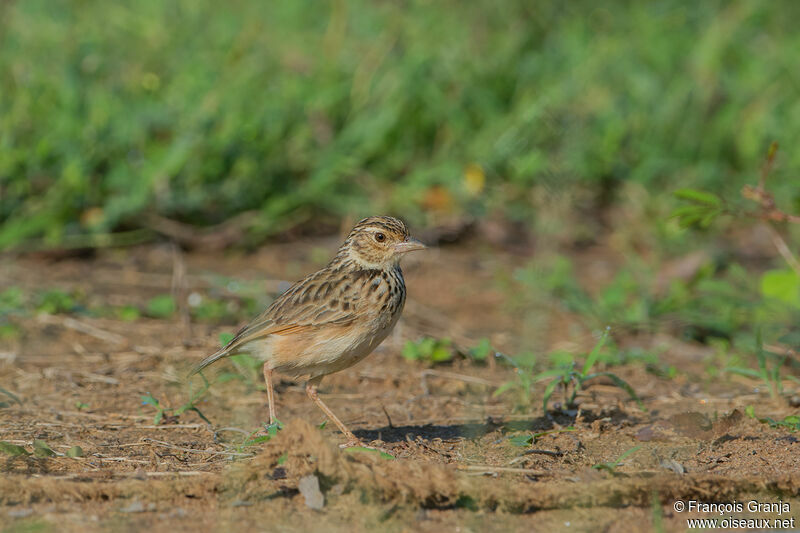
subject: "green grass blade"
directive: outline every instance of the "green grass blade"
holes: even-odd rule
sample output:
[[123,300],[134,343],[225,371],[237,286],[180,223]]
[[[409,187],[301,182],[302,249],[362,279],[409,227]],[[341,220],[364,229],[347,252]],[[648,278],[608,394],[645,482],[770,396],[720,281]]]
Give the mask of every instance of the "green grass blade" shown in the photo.
[[20,405],[22,405],[22,401],[20,400],[18,396],[2,387],[0,387],[0,393],[4,394],[10,398],[16,403]]
[[497,397],[503,394],[515,386],[517,382],[509,381],[504,383],[497,387],[497,389],[493,392],[492,396]]
[[558,368],[544,371],[537,374],[531,377],[532,382],[540,381],[547,378],[556,377],[562,378],[569,374],[569,369],[565,368]]
[[547,405],[556,387],[562,381],[558,379],[553,379],[546,387],[544,393],[543,401],[542,405],[544,414],[547,414]]
[[622,389],[628,393],[630,397],[634,400],[642,411],[646,411],[645,407],[633,388],[625,381],[621,378],[614,374],[609,372],[597,372],[584,377],[584,381],[598,377],[607,377],[612,380],[615,386]]
[[725,372],[738,375],[755,378],[757,379],[761,377],[760,372],[756,370],[748,368],[736,367],[730,367],[725,369]]
[[600,352],[608,337],[610,332],[610,327],[607,326],[604,331],[601,337],[592,350],[587,358],[587,359],[582,370],[581,375],[585,377],[594,365],[596,362]]
[[385,452],[376,449],[359,446],[355,446],[344,449],[344,451],[349,453],[358,452],[363,452],[377,454],[384,459],[391,460],[395,459],[393,456]]

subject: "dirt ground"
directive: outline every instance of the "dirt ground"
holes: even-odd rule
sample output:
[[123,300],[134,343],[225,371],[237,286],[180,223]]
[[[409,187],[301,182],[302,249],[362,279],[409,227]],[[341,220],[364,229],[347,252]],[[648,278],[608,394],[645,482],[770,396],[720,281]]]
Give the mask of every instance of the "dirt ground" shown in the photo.
[[[541,410],[543,384],[536,385],[531,406],[520,413],[510,396],[492,397],[496,387],[514,377],[507,365],[476,363],[464,358],[437,367],[401,357],[404,341],[425,335],[452,338],[457,347],[468,348],[485,336],[498,349],[512,354],[523,348],[520,331],[530,327],[512,308],[495,280],[527,260],[521,256],[482,253],[479,246],[458,246],[421,253],[404,267],[410,297],[398,330],[361,364],[325,379],[320,392],[331,408],[365,441],[392,454],[393,460],[368,451],[340,451],[341,436],[332,424],[319,428],[324,416],[307,398],[300,384],[282,379],[277,388],[277,412],[286,427],[269,441],[245,447],[245,438],[267,419],[263,388],[258,380],[219,378],[237,373],[232,362],[220,363],[206,373],[213,385],[196,405],[212,425],[190,410],[154,423],[155,407],[141,403],[147,392],[171,409],[184,404],[201,380],[184,381],[188,368],[219,346],[219,333],[234,331],[240,323],[187,322],[180,312],[171,320],[143,319],[127,321],[76,314],[42,315],[15,319],[23,334],[0,344],[0,386],[20,398],[0,410],[0,440],[32,450],[32,441],[43,440],[58,454],[80,445],[84,457],[0,456],[0,522],[4,531],[206,531],[210,530],[353,531],[578,531],[687,530],[687,518],[794,519],[800,529],[800,434],[763,424],[743,414],[749,404],[777,419],[798,412],[784,400],[773,400],[753,381],[742,378],[709,379],[703,372],[707,350],[672,339],[661,361],[679,367],[679,375],[671,379],[648,373],[641,364],[613,368],[640,394],[647,411],[640,410],[621,390],[600,382],[581,394],[579,413],[546,417]],[[43,287],[82,292],[88,302],[140,306],[155,295],[169,292],[232,295],[223,279],[258,282],[266,298],[321,264],[336,244],[331,239],[311,243],[271,245],[251,254],[181,254],[166,245],[104,251],[89,258],[0,257],[0,290],[14,285],[30,291]],[[566,343],[589,348],[595,341],[556,316],[547,316],[538,327],[547,346]],[[676,512],[677,502],[741,503],[743,510]],[[515,446],[508,437],[571,427],[575,431],[551,431],[526,447]],[[637,446],[612,472],[591,467],[612,461]],[[789,507],[750,510],[750,500]],[[634,342],[653,343],[661,340],[639,337]]]

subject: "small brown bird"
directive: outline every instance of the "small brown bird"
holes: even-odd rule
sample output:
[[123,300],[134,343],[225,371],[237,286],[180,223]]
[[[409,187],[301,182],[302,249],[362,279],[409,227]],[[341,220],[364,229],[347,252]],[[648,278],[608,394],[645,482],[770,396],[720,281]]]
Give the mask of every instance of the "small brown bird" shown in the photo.
[[271,379],[274,370],[297,377],[309,376],[305,388],[308,396],[339,428],[348,440],[345,446],[362,444],[319,398],[317,388],[324,376],[352,366],[367,356],[386,338],[400,317],[405,302],[406,290],[399,261],[404,253],[426,248],[421,242],[411,237],[406,226],[400,219],[384,216],[374,216],[362,220],[353,228],[335,256],[327,266],[297,282],[275,300],[266,310],[238,332],[227,345],[204,360],[193,370],[193,374],[222,358],[242,352],[249,353],[264,360],[263,371],[266,384],[270,423],[276,422],[274,395]]

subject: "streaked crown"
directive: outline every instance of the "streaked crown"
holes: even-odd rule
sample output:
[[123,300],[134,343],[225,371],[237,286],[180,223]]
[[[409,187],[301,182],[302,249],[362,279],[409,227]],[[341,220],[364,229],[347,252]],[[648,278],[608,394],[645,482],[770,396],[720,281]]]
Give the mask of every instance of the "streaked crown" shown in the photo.
[[355,225],[340,248],[334,261],[352,261],[362,268],[382,269],[396,266],[402,253],[414,249],[425,248],[422,244],[410,237],[408,229],[405,223],[397,218],[386,216],[374,216],[363,219]]

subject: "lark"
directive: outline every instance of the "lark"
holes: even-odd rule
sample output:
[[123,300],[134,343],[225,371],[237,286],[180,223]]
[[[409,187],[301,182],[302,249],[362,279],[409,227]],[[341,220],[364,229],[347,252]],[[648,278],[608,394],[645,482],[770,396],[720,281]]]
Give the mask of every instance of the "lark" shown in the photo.
[[318,396],[318,386],[324,376],[350,367],[368,356],[391,332],[402,313],[406,296],[405,284],[399,261],[405,253],[426,248],[421,242],[411,237],[407,227],[401,220],[386,216],[374,216],[362,220],[354,227],[327,266],[297,282],[277,298],[266,310],[238,332],[229,343],[196,366],[192,375],[223,358],[239,353],[248,353],[263,360],[263,374],[265,379],[270,423],[277,421],[272,380],[275,371],[295,377],[307,376],[305,388],[308,397],[336,424],[347,440],[344,446],[363,445]]

